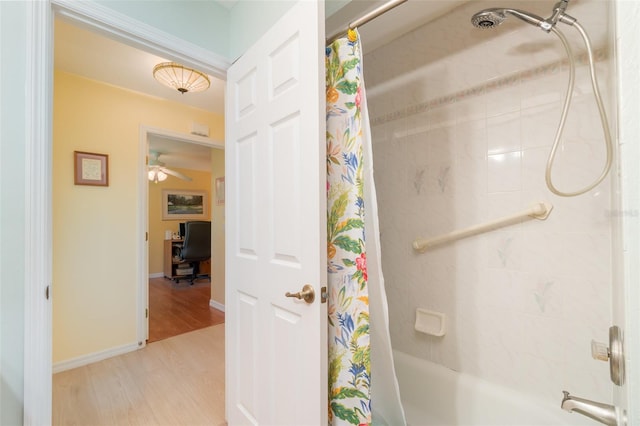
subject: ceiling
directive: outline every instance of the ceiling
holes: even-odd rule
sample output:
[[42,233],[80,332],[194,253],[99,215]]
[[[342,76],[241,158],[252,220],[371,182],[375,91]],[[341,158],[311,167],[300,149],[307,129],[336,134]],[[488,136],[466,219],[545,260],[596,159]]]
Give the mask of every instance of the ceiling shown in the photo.
[[[94,32],[88,31],[56,18],[55,23],[54,50],[54,66],[56,70],[67,72],[100,82],[141,93],[155,98],[179,103],[221,115],[224,113],[224,81],[210,76],[211,87],[204,92],[182,94],[159,83],[152,77],[152,71],[155,65],[168,60],[105,37]],[[160,160],[170,168],[182,168],[205,171],[211,169],[211,149],[201,145],[150,135],[149,140],[150,151],[161,153]]]
[[152,75],[153,67],[159,63],[171,61],[166,58],[162,58],[73,25],[57,18],[55,22],[54,53],[54,65],[56,69],[75,74],[94,80],[142,93],[158,98],[185,104],[217,114],[224,114],[224,81],[210,76],[211,87],[204,92],[182,94],[157,82]]
[[150,148],[150,152],[159,153],[159,161],[164,163],[168,168],[178,168],[205,171],[211,171],[211,148],[195,143],[180,141],[171,138],[149,133],[148,138]]
[[[73,25],[60,19],[55,19],[54,64],[55,69],[148,95],[156,98],[176,102],[218,114],[224,114],[224,81],[210,76],[211,87],[205,92],[181,94],[158,83],[152,76],[153,67],[158,63],[167,62],[169,58],[162,58]],[[365,51],[370,51],[430,20],[434,19],[461,4],[463,0],[410,0],[359,28]],[[210,166],[210,149],[199,145],[153,136],[150,140],[150,149],[162,154],[160,160],[170,167],[189,168],[199,170],[208,170]],[[353,0],[326,20],[326,32],[328,36],[345,29],[349,22],[378,7],[386,1]],[[238,0],[217,0],[226,8],[231,9]]]

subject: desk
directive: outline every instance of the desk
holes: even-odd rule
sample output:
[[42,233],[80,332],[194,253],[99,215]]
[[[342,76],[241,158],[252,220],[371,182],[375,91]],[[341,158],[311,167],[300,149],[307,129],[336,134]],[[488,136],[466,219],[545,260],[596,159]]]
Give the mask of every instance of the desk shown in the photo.
[[[176,275],[176,268],[182,262],[180,259],[180,252],[183,246],[183,239],[175,239],[173,240],[164,240],[164,262],[163,260],[164,277],[168,279],[184,278],[184,276]],[[198,270],[198,275],[210,275],[211,267],[210,259],[200,262]]]

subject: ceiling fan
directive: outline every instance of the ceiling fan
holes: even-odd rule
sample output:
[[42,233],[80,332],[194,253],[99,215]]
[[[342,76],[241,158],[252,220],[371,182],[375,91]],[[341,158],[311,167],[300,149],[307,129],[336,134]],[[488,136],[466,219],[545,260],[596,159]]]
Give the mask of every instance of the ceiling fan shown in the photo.
[[148,169],[148,179],[156,183],[163,181],[167,179],[168,175],[171,175],[186,181],[192,181],[191,178],[179,172],[170,169],[165,167],[165,163],[158,161],[161,153],[153,151],[150,151]]

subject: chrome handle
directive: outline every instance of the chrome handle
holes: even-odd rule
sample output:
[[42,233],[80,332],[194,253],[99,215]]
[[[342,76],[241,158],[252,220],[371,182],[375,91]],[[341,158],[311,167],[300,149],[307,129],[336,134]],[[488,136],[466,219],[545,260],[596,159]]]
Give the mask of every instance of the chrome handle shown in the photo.
[[619,386],[624,384],[625,369],[623,339],[622,330],[617,326],[612,326],[609,330],[609,347],[602,343],[592,340],[591,347],[592,357],[597,360],[610,362],[610,376],[613,383]]
[[308,284],[305,284],[301,292],[295,293],[291,293],[289,292],[285,293],[285,296],[299,299],[303,299],[306,303],[311,304],[315,299],[315,292],[312,286]]
[[609,330],[609,353],[610,373],[610,377],[614,384],[621,386],[624,384],[625,378],[625,368],[624,347],[624,343],[622,331],[620,327],[613,325]]

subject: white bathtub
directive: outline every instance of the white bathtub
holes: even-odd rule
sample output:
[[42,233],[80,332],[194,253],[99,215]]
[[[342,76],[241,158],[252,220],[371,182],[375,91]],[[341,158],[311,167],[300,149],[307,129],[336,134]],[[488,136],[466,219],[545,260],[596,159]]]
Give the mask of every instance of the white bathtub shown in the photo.
[[514,389],[496,385],[466,374],[456,372],[434,363],[414,357],[402,352],[394,351],[395,364],[408,426],[452,426],[463,425],[467,426],[504,425],[514,426],[527,425],[537,426],[552,425],[594,425],[593,421],[576,413],[568,413],[561,410],[562,389],[558,389],[558,404],[542,401],[538,401]]

